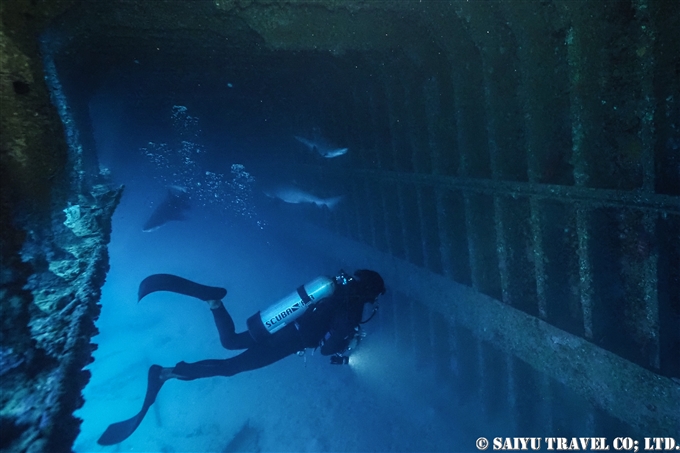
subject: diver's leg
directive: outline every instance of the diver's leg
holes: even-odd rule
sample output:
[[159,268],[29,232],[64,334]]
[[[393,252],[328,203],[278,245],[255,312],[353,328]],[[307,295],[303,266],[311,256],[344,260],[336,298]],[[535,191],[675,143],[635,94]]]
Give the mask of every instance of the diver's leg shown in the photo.
[[300,345],[283,343],[272,347],[257,345],[232,358],[221,360],[205,360],[193,363],[180,362],[172,369],[165,368],[164,370],[170,370],[162,373],[166,379],[175,378],[182,380],[191,380],[202,378],[217,376],[232,376],[239,373],[264,367],[282,359],[298,351]]
[[139,413],[129,419],[109,425],[105,431],[97,441],[101,445],[113,445],[121,442],[130,436],[140,424],[148,411],[149,407],[154,403],[157,395],[166,379],[162,376],[163,369],[157,365],[152,365],[148,372],[147,390],[142,407]]
[[255,343],[253,339],[248,332],[242,332],[237,334],[235,331],[235,326],[232,318],[225,308],[221,301],[209,301],[211,309],[219,335],[221,344],[224,348],[232,350],[245,349],[252,347]]

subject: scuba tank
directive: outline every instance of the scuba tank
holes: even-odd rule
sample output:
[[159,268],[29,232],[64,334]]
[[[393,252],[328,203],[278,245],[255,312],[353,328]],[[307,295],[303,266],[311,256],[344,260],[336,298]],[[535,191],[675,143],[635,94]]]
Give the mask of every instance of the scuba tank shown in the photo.
[[309,307],[330,296],[334,293],[337,284],[346,284],[347,279],[343,272],[340,276],[333,278],[321,276],[299,287],[293,292],[263,311],[259,311],[245,321],[249,332],[255,341],[260,342],[301,316]]

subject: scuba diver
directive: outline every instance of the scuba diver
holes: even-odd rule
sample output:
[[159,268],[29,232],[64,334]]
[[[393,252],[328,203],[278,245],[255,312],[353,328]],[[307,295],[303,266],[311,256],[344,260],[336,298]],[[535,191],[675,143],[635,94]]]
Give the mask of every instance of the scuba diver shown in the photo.
[[[257,313],[247,320],[248,331],[236,333],[234,322],[222,302],[228,291],[223,288],[206,286],[169,274],[155,274],[143,280],[139,287],[138,300],[155,291],[170,291],[195,297],[207,302],[214,318],[222,346],[229,350],[246,350],[231,358],[206,360],[190,363],[182,361],[171,367],[151,366],[149,370],[146,395],[140,412],[130,419],[110,425],[97,441],[100,445],[111,445],[119,443],[131,435],[140,424],[164,383],[169,379],[190,380],[219,376],[229,376],[267,366],[293,354],[302,353],[307,348],[319,348],[322,355],[331,356],[331,364],[346,364],[349,360],[348,354],[363,336],[359,326],[369,321],[377,311],[377,298],[386,291],[382,277],[375,271],[363,269],[356,271],[352,277],[341,270],[335,278],[322,276],[298,288],[292,293],[265,310]],[[373,304],[373,311],[367,320],[361,320],[366,303]]]

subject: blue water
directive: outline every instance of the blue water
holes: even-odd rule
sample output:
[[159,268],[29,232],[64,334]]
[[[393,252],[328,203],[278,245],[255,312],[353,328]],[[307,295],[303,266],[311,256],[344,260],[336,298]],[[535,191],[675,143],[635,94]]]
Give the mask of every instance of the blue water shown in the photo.
[[[347,366],[332,366],[326,358],[308,349],[303,357],[293,355],[268,367],[228,378],[220,377],[188,381],[168,380],[143,422],[131,437],[114,447],[101,447],[95,442],[109,424],[129,418],[139,411],[144,395],[149,365],[174,366],[177,362],[227,358],[236,354],[222,348],[206,302],[170,293],[153,293],[137,304],[136,292],[140,280],[153,273],[173,273],[202,283],[229,288],[224,304],[236,322],[237,331],[245,330],[245,319],[319,275],[333,275],[342,264],[311,255],[281,242],[276,233],[277,222],[287,216],[317,215],[316,205],[302,207],[277,204],[258,193],[257,175],[234,174],[232,164],[242,164],[232,158],[208,167],[193,150],[205,146],[196,132],[190,146],[169,138],[164,153],[189,153],[192,161],[181,166],[161,164],[149,158],[144,130],[125,134],[114,109],[104,102],[91,108],[101,162],[116,183],[125,184],[125,194],[114,216],[110,255],[111,268],[103,290],[94,361],[88,368],[93,376],[84,391],[85,406],[75,414],[85,420],[74,447],[77,452],[112,451],[162,452],[287,451],[442,451],[461,448],[460,437],[453,420],[442,418],[427,388],[418,388],[420,370],[402,361],[382,334],[380,313],[366,327],[368,334]],[[151,233],[142,232],[141,226],[164,195],[166,184],[181,184],[191,192],[194,202],[186,220],[170,222]],[[219,184],[206,189],[206,170]],[[160,131],[148,131],[148,137],[164,137]],[[245,165],[235,172],[249,172]],[[382,302],[389,303],[390,293]]]

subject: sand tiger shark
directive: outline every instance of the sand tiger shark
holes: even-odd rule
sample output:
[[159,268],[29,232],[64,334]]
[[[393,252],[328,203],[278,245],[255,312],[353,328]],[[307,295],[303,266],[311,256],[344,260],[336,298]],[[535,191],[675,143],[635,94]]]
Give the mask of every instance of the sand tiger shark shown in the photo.
[[189,194],[185,188],[177,186],[169,186],[165,197],[161,203],[157,206],[143,226],[142,230],[145,232],[150,232],[159,228],[163,225],[171,221],[178,221],[187,219],[184,214],[191,206],[189,200]]
[[298,136],[294,136],[295,139],[306,146],[309,150],[318,154],[325,158],[332,158],[340,156],[346,154],[349,148],[338,148],[321,139],[307,139],[303,137]]
[[288,185],[278,186],[270,190],[263,191],[269,197],[279,199],[287,203],[293,204],[308,203],[312,203],[319,207],[325,206],[330,209],[332,209],[341,201],[343,197],[339,196],[327,198],[320,198],[315,196],[296,187]]

